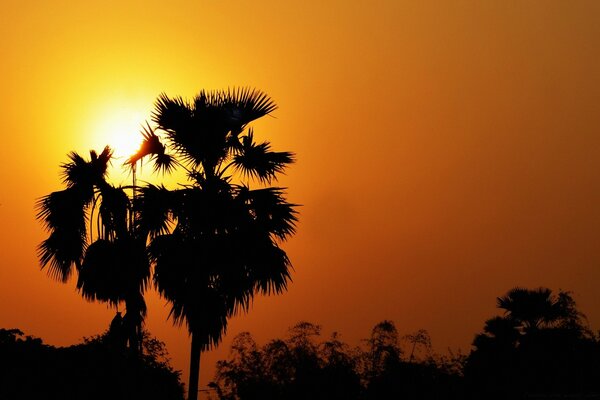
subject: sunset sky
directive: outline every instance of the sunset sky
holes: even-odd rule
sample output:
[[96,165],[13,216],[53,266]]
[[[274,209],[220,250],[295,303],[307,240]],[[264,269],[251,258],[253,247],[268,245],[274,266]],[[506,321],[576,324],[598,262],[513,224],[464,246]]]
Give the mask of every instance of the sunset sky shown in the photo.
[[[226,357],[232,336],[250,330],[260,342],[284,336],[288,327],[303,319],[323,325],[326,334],[336,329],[348,343],[358,344],[381,319],[394,320],[401,334],[428,329],[436,349],[469,349],[474,335],[495,312],[495,298],[515,286],[571,290],[594,331],[600,327],[600,2],[594,1],[255,1],[7,1],[0,16],[0,122],[2,129],[0,159],[0,327],[20,329],[53,345],[70,345],[106,329],[115,312],[104,304],[87,302],[76,292],[74,280],[64,285],[48,278],[36,259],[36,247],[47,235],[35,217],[35,199],[60,188],[59,167],[70,151],[101,150],[107,143],[117,149],[113,184],[130,183],[118,166],[139,139],[139,125],[148,119],[157,95],[193,97],[199,90],[246,86],[264,90],[280,108],[254,125],[257,137],[271,140],[276,150],[295,151],[298,161],[278,184],[288,187],[289,201],[302,204],[297,235],[284,246],[294,265],[293,283],[284,295],[256,299],[250,314],[233,319],[223,345],[202,357],[202,386],[212,379],[214,361]],[[186,330],[173,328],[164,301],[151,291],[147,327],[168,345],[174,367],[187,373],[189,342]]]

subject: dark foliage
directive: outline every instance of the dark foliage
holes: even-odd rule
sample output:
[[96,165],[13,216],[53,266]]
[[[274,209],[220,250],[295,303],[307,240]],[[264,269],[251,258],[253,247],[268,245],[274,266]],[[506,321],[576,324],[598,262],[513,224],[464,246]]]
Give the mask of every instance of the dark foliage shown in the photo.
[[[215,381],[211,385],[220,400],[283,399],[301,400],[308,399],[455,399],[462,398],[460,368],[455,368],[457,359],[437,357],[430,354],[427,358],[409,361],[403,359],[398,332],[391,321],[383,321],[374,328],[371,337],[366,341],[366,348],[351,349],[335,332],[328,340],[320,340],[320,326],[306,322],[302,322],[291,328],[287,338],[274,340],[259,348],[249,333],[242,333],[235,338],[232,345],[230,360],[218,361]],[[427,335],[425,331],[420,331],[421,335]]]
[[249,310],[253,297],[257,294],[276,294],[284,292],[291,279],[292,265],[281,245],[295,230],[297,219],[296,205],[287,202],[284,188],[271,186],[295,159],[292,152],[275,152],[268,141],[257,142],[249,123],[276,110],[276,104],[263,92],[250,89],[232,89],[224,91],[201,92],[190,101],[161,94],[156,102],[152,118],[155,128],[149,125],[144,130],[144,141],[138,153],[127,161],[133,170],[145,159],[153,162],[157,171],[170,172],[185,172],[188,182],[173,190],[150,185],[140,188],[134,203],[137,228],[149,235],[148,255],[154,268],[153,282],[161,296],[171,304],[170,316],[176,325],[185,325],[192,338],[189,387],[189,400],[196,399],[201,352],[218,345],[226,331],[228,319],[235,314]]
[[401,337],[392,321],[383,321],[376,325],[362,347],[351,349],[335,334],[328,340],[320,340],[320,327],[304,321],[291,328],[287,338],[273,340],[260,348],[249,333],[240,334],[233,341],[230,359],[218,362],[215,380],[211,385],[219,400],[288,399],[359,399],[363,400],[396,399],[490,399],[494,400],[567,398],[576,399],[600,398],[600,338],[587,327],[585,317],[578,309],[571,293],[562,291],[555,293],[546,288],[530,289],[517,288],[498,298],[497,305],[505,314],[486,320],[483,332],[475,336],[472,350],[468,357],[451,353],[442,357],[433,353],[428,333],[424,329]]
[[68,347],[58,348],[44,344],[41,339],[26,336],[18,329],[0,329],[0,399],[55,399],[118,400],[122,399],[167,400],[183,400],[183,390],[178,373],[169,366],[164,344],[146,333],[143,341],[144,355],[138,355],[114,345],[108,333],[89,339],[84,339],[84,343]]
[[139,341],[146,312],[146,306],[143,295],[150,280],[150,265],[146,253],[146,237],[135,230],[134,212],[125,188],[112,186],[107,180],[107,170],[112,158],[112,151],[108,146],[99,154],[92,150],[88,160],[73,152],[69,154],[69,162],[62,164],[62,176],[65,189],[42,197],[37,203],[37,217],[49,233],[49,237],[38,246],[38,254],[41,266],[47,270],[49,275],[65,283],[73,274],[77,274],[77,288],[85,299],[92,301],[101,301],[116,306],[124,301],[127,311],[125,321],[130,326],[128,342],[132,351],[139,351]]
[[474,398],[505,399],[534,398],[556,398],[600,395],[600,340],[584,325],[585,317],[578,310],[570,293],[561,291],[555,295],[549,288],[530,289],[514,288],[498,300],[498,307],[506,311],[503,316],[498,316],[486,321],[483,332],[476,336],[473,343],[474,348],[467,360],[465,367],[465,376]]
[[178,325],[184,324],[203,351],[218,345],[227,327],[228,318],[240,311],[247,311],[255,294],[271,294],[285,291],[290,280],[291,262],[279,245],[294,233],[297,220],[295,205],[287,202],[284,188],[270,186],[295,160],[293,153],[273,151],[269,142],[257,142],[249,123],[276,110],[276,104],[263,92],[246,88],[212,92],[202,91],[191,101],[161,94],[156,102],[153,114],[154,129],[148,124],[144,131],[144,141],[138,153],[126,162],[133,167],[144,159],[149,159],[157,169],[168,172],[185,171],[189,181],[180,188],[171,190],[151,184],[138,188],[139,194],[134,202],[137,229],[149,235],[148,253],[155,268],[154,283],[160,294],[171,303],[171,318]]

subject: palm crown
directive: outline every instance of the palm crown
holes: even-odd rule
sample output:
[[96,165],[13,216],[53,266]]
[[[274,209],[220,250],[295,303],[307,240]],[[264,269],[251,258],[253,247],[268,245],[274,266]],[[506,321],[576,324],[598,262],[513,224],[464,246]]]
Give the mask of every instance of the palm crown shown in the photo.
[[518,287],[514,287],[504,296],[497,298],[497,306],[505,311],[508,318],[523,326],[524,329],[534,330],[545,326],[578,324],[584,316],[576,310],[574,301],[568,292],[561,291],[556,295],[548,288],[527,289]]

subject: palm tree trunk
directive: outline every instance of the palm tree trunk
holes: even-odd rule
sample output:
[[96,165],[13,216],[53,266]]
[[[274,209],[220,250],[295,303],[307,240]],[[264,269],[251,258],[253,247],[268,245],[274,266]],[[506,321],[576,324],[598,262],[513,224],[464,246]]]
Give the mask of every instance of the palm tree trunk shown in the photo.
[[189,387],[188,396],[188,400],[197,400],[198,392],[199,379],[200,369],[200,365],[201,347],[200,338],[192,332],[190,363]]
[[133,355],[138,356],[142,354],[142,320],[141,311],[139,307],[139,302],[128,296],[125,300],[126,309],[127,311],[124,320],[124,327],[130,351]]

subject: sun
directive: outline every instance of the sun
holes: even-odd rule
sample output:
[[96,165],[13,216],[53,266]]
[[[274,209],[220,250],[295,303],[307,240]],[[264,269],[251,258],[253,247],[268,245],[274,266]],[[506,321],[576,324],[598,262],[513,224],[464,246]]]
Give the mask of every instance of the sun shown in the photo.
[[87,135],[79,137],[84,149],[93,149],[99,152],[107,145],[113,150],[113,156],[109,176],[118,184],[124,184],[131,179],[130,170],[124,166],[126,160],[138,151],[143,140],[142,129],[151,114],[151,109],[147,106],[152,103],[146,99],[138,99],[121,96],[117,98],[103,98],[90,108],[90,112],[85,121]]
[[105,140],[105,144],[113,148],[115,160],[123,162],[138,150],[142,141],[141,129],[145,119],[144,112],[119,108],[113,110],[107,114],[100,125],[98,134]]

